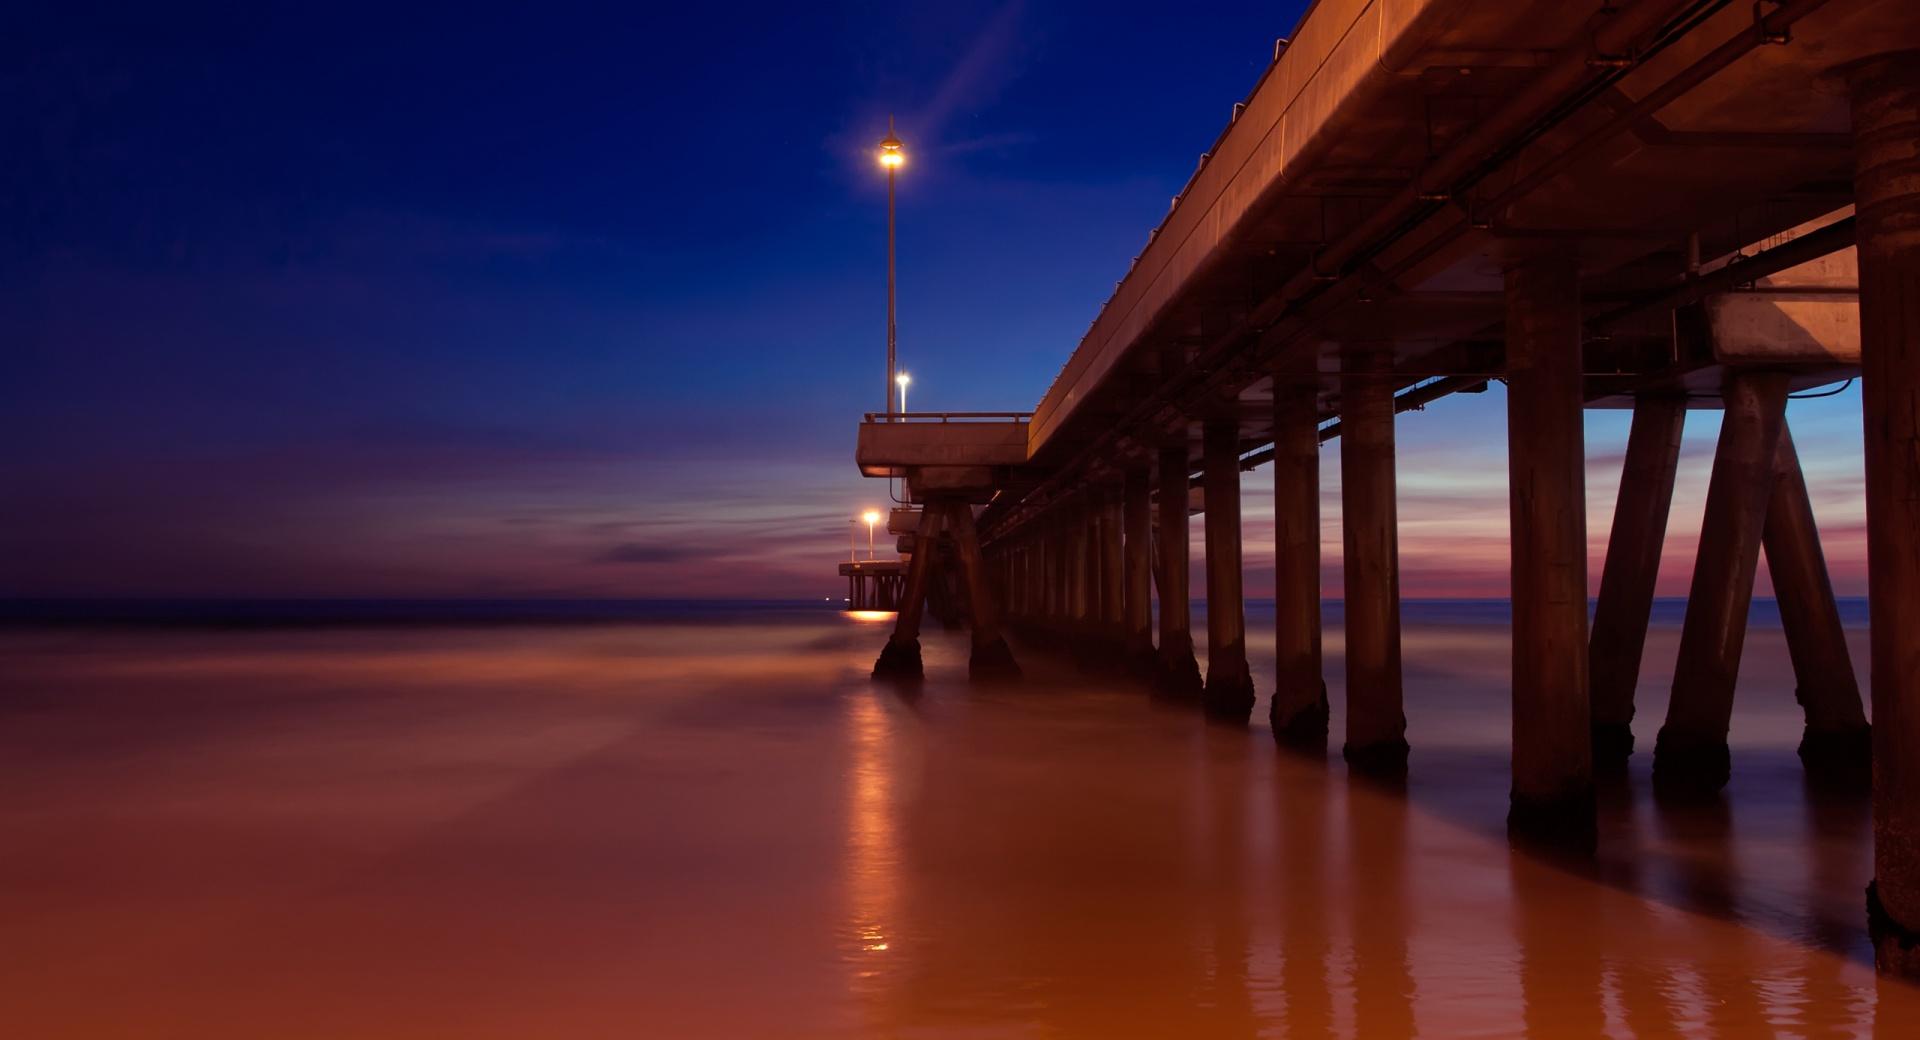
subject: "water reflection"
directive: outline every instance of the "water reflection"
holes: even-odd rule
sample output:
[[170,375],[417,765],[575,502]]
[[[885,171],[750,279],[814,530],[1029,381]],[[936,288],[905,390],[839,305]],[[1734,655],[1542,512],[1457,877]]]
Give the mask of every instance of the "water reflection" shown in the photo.
[[[1486,742],[1417,750],[1413,782],[1405,789],[1350,782],[1342,765],[1277,754],[1261,733],[1224,731],[1151,706],[1130,691],[1092,686],[1036,657],[1030,688],[984,694],[935,679],[915,706],[924,714],[916,794],[896,805],[903,839],[897,928],[920,937],[880,999],[882,1033],[1365,1037],[1529,1034],[1536,1037],[1864,1035],[1891,1006],[1920,1010],[1911,988],[1878,983],[1863,958],[1856,914],[1868,836],[1859,798],[1817,807],[1791,770],[1762,750],[1721,802],[1679,806],[1652,802],[1642,764],[1610,780],[1602,811],[1603,856],[1596,862],[1562,864],[1511,851],[1504,839],[1504,718],[1482,719]],[[1450,732],[1472,733],[1475,698],[1463,698]],[[1442,642],[1454,656],[1474,640],[1456,633]],[[1486,634],[1486,653],[1504,653],[1504,642]]]
[[[1805,789],[1792,748],[1799,734],[1784,668],[1753,667],[1735,722],[1735,777],[1722,801],[1678,807],[1651,801],[1643,755],[1606,790],[1598,861],[1569,865],[1512,853],[1506,843],[1505,692],[1487,686],[1508,648],[1503,627],[1409,629],[1411,773],[1405,790],[1351,782],[1342,763],[1280,755],[1264,732],[1221,730],[1127,689],[1086,682],[1043,654],[1022,657],[1034,680],[1021,689],[968,689],[964,633],[925,636],[928,683],[911,702],[867,681],[874,628],[828,610],[806,619],[623,627],[0,637],[0,912],[10,938],[0,957],[9,1026],[22,1035],[365,1036],[1462,1036],[1899,1036],[1920,1018],[1914,988],[1873,978],[1860,925],[1870,826],[1859,796]],[[1776,652],[1759,633],[1748,654]]]

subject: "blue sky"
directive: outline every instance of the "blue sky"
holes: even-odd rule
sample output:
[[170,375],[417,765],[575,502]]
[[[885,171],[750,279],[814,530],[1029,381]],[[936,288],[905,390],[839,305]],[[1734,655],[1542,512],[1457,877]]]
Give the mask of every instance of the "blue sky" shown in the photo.
[[[613,11],[557,4],[416,11],[395,7],[50,10],[0,15],[0,124],[17,146],[0,163],[0,341],[8,345],[0,408],[10,509],[0,519],[0,595],[801,596],[833,594],[849,517],[885,496],[851,467],[853,422],[878,402],[884,355],[884,193],[870,154],[892,113],[913,156],[900,184],[901,355],[917,410],[1031,408],[1299,12],[1299,3],[1143,9],[1013,3],[845,6],[695,5]],[[1496,393],[1410,416],[1402,469],[1410,593],[1500,589],[1504,508],[1503,411]],[[1857,574],[1838,547],[1858,520],[1858,398],[1850,394],[1793,410],[1844,592]],[[1596,538],[1604,534],[1625,417],[1592,417]],[[1266,520],[1263,473],[1248,483],[1250,587],[1260,595]],[[1710,445],[1714,417],[1701,412],[1690,431],[1690,460]],[[1684,473],[1675,536],[1699,524]]]

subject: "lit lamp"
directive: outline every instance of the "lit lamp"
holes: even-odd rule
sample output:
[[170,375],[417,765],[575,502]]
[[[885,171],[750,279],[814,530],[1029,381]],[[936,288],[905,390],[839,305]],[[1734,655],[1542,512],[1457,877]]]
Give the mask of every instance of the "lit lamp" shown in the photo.
[[907,373],[901,372],[894,378],[899,391],[900,412],[904,415],[907,411],[907,389],[912,379]]
[[867,510],[862,518],[869,527],[869,560],[874,560],[874,529],[880,518],[879,512],[875,510]]

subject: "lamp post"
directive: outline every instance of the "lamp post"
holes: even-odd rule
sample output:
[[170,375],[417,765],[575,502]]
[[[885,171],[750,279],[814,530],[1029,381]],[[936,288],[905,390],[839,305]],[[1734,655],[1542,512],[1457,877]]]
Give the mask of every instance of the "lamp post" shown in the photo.
[[905,158],[902,143],[894,133],[893,121],[890,115],[888,135],[880,142],[878,160],[887,172],[887,392],[882,402],[890,409],[896,364],[896,305],[895,190],[897,170],[903,165]]
[[862,518],[869,527],[869,561],[874,560],[874,529],[881,516],[876,510],[867,510]]
[[899,391],[899,409],[903,416],[907,413],[907,388],[911,381],[909,374],[900,371],[894,378]]
[[857,562],[856,547],[856,540],[858,520],[849,519],[849,559],[850,563]]

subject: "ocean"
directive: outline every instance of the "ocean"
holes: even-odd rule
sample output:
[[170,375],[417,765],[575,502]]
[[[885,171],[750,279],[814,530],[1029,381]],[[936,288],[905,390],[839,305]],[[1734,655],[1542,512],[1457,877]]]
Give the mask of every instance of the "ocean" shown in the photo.
[[[1808,788],[1794,752],[1802,724],[1772,604],[1756,603],[1732,730],[1733,778],[1722,799],[1676,807],[1652,800],[1647,773],[1677,644],[1681,605],[1661,601],[1647,648],[1631,767],[1603,785],[1598,856],[1578,863],[1513,851],[1505,840],[1509,738],[1505,603],[1414,601],[1405,606],[1406,711],[1412,754],[1404,790],[1351,779],[1338,756],[1342,694],[1338,604],[1330,604],[1327,652],[1334,750],[1324,761],[1278,752],[1264,726],[1273,655],[1272,604],[1249,604],[1250,656],[1262,698],[1247,729],[1217,727],[1120,679],[1085,675],[1036,647],[1015,644],[1029,679],[1017,687],[972,689],[965,680],[966,633],[928,630],[925,684],[908,692],[867,679],[891,616],[844,613],[831,603],[290,601],[278,603],[9,603],[0,615],[0,1021],[17,1037],[369,1037],[1896,1036],[1920,1020],[1920,989],[1875,978],[1864,931],[1872,833],[1865,795]],[[1841,604],[1864,688],[1864,605]]]

